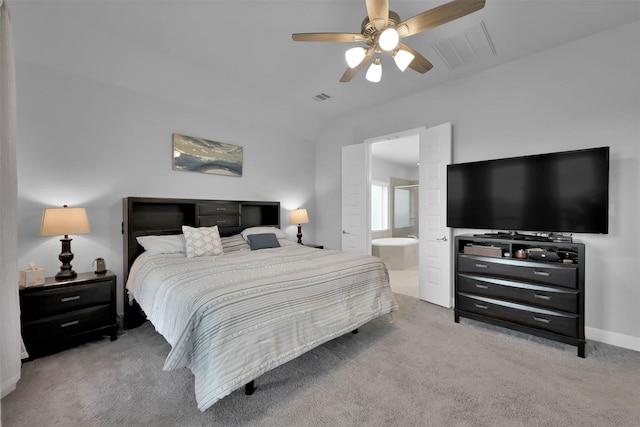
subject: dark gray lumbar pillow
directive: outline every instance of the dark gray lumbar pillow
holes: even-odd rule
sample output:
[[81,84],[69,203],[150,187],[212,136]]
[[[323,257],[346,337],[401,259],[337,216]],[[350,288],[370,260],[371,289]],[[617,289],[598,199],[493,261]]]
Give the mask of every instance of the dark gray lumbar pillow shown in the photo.
[[251,250],[256,250],[268,248],[273,248],[280,247],[279,241],[274,233],[264,233],[260,234],[254,234],[247,236]]

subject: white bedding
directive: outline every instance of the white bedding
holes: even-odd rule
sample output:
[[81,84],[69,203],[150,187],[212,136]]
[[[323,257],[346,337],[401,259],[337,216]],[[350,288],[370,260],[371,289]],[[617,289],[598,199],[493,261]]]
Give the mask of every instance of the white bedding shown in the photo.
[[264,373],[334,338],[357,328],[375,317],[395,311],[397,306],[389,286],[387,270],[378,258],[329,250],[314,249],[290,242],[279,248],[235,252],[218,256],[187,258],[182,254],[141,255],[133,264],[126,286],[159,333],[163,335],[172,347],[164,366],[165,371],[188,366],[195,376],[195,393],[199,409],[203,411],[223,397]]

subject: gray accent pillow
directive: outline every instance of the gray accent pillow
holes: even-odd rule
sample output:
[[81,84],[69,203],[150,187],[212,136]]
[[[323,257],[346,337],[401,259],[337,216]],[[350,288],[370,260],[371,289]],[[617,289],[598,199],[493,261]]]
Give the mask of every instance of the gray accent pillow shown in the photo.
[[248,240],[251,250],[256,250],[268,248],[276,248],[281,246],[275,233],[262,233],[260,234],[254,234],[247,236]]

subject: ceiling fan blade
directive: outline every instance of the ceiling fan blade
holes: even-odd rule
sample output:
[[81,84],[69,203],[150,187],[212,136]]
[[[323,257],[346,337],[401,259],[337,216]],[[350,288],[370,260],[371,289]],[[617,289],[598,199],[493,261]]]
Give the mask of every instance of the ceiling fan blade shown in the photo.
[[360,70],[366,65],[374,54],[375,53],[374,49],[369,49],[365,56],[362,60],[356,67],[352,68],[348,68],[343,75],[340,80],[340,82],[349,82],[358,72]]
[[365,37],[360,33],[294,33],[291,38],[295,41],[325,42],[360,42],[365,40]]
[[485,4],[485,0],[455,0],[419,14],[404,21],[397,25],[396,29],[401,37],[406,37],[441,25],[457,19],[484,8]]
[[379,31],[385,28],[388,20],[389,14],[389,0],[366,0],[366,6],[369,19],[370,23]]
[[399,42],[398,48],[409,52],[413,54],[414,58],[408,67],[422,74],[426,73],[428,71],[433,68],[433,65],[423,56],[418,52],[412,48],[405,44]]

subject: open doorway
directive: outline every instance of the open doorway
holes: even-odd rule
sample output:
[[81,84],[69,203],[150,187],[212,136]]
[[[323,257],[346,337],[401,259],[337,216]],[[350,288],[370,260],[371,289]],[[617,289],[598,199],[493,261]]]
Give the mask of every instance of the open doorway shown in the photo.
[[419,205],[418,266],[418,291],[420,299],[448,308],[452,306],[452,259],[451,230],[446,227],[446,166],[451,162],[452,142],[452,123],[445,123],[427,128],[419,128],[388,136],[369,139],[360,144],[342,146],[342,251],[371,254],[372,231],[371,222],[371,144],[388,140],[397,140],[406,136],[417,135],[419,143]]
[[418,298],[419,294],[419,184],[419,138],[418,133],[371,143],[371,162],[370,166],[371,180],[371,201],[370,205],[371,225],[371,253],[383,260],[389,272],[391,287],[394,292]]

